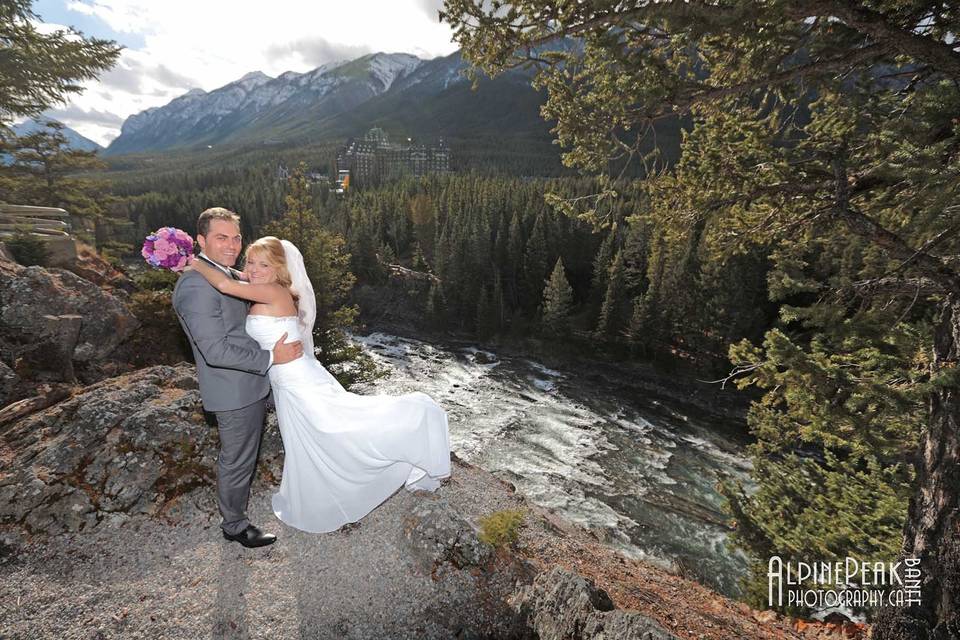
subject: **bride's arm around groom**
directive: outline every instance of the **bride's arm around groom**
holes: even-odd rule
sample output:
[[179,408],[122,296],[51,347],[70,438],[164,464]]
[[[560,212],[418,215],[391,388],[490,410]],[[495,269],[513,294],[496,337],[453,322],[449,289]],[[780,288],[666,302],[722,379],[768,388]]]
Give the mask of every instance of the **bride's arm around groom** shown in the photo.
[[[227,328],[229,323],[224,320],[224,295],[214,288],[197,272],[187,271],[179,280],[174,291],[173,304],[185,331],[207,367],[242,371],[260,376],[265,376],[271,363],[270,353],[245,334],[231,335]],[[242,309],[244,317],[247,310]]]

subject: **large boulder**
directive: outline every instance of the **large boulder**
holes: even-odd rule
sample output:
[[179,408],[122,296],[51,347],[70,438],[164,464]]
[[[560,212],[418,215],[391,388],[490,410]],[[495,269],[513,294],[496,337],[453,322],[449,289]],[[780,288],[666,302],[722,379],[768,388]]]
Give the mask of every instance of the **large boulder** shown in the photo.
[[458,568],[484,565],[491,560],[493,548],[480,541],[476,531],[470,523],[444,500],[436,495],[426,495],[416,505],[406,519],[404,530],[406,543],[412,554],[424,568],[431,570],[443,562],[449,562]]
[[101,287],[107,287],[113,290],[129,293],[136,291],[137,287],[131,279],[122,271],[116,268],[97,253],[94,248],[86,244],[78,243],[76,260],[65,267],[77,275]]
[[9,401],[13,399],[15,391],[19,378],[14,371],[0,360],[0,407],[5,406]]
[[21,379],[72,382],[75,376],[87,381],[102,377],[103,365],[120,344],[135,332],[140,323],[118,296],[62,268],[25,267],[0,257],[0,360]]
[[[87,530],[105,519],[121,519],[136,513],[182,518],[184,510],[194,508],[212,499],[216,456],[219,446],[217,430],[204,419],[194,367],[186,363],[176,366],[156,366],[97,383],[58,404],[0,428],[0,459],[5,460],[0,476],[0,524],[18,527],[30,533],[54,534]],[[261,451],[261,463],[267,464],[270,474],[279,475],[281,460],[278,438],[270,437],[271,445]]]
[[520,589],[514,599],[513,605],[524,618],[540,640],[679,640],[676,636],[662,628],[657,622],[637,612],[616,609],[608,595],[586,578],[558,567],[538,575],[533,584]]

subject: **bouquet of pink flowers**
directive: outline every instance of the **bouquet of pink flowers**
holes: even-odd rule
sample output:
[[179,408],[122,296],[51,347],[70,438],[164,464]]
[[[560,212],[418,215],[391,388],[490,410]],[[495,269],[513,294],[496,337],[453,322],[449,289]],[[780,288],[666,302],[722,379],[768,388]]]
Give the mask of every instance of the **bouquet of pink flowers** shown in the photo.
[[193,250],[194,240],[190,235],[179,229],[172,227],[163,227],[147,236],[144,241],[141,254],[153,268],[165,268],[177,272],[182,271],[193,258]]

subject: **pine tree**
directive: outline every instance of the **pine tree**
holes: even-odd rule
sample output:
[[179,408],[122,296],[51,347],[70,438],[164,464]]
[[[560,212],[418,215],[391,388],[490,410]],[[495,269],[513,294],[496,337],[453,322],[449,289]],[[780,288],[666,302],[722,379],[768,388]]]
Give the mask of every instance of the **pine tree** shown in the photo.
[[391,265],[397,263],[397,257],[393,247],[390,243],[382,244],[378,252],[380,262],[384,265]]
[[495,214],[495,222],[493,250],[493,260],[494,270],[501,278],[505,273],[509,258],[508,244],[509,238],[509,220],[501,211]]
[[648,275],[649,285],[645,292],[634,300],[631,318],[628,330],[628,339],[639,353],[649,355],[653,345],[668,338],[665,327],[668,326],[669,310],[661,302],[666,264],[666,239],[661,235],[654,246],[654,251],[648,262]]
[[638,295],[645,290],[647,283],[648,255],[651,249],[648,240],[648,231],[644,222],[638,216],[637,218],[628,219],[628,226],[625,236],[623,247],[624,273],[624,282],[627,295],[633,297]]
[[12,120],[20,116],[37,116],[52,106],[65,102],[69,95],[83,92],[82,82],[94,79],[114,65],[122,49],[115,42],[94,38],[86,38],[72,30],[58,30],[51,33],[42,33],[36,28],[37,16],[31,11],[31,0],[6,0],[0,7],[0,40],[3,44],[3,61],[0,65],[0,131],[7,127]]
[[449,252],[446,257],[447,261],[446,273],[443,279],[444,283],[444,293],[448,318],[453,321],[462,329],[468,324],[472,324],[474,319],[476,298],[465,296],[466,284],[472,277],[467,262],[468,250],[465,225],[459,220],[453,231],[449,241]]
[[310,185],[306,177],[306,166],[303,162],[292,172],[287,182],[287,194],[284,199],[285,211],[282,218],[284,235],[277,236],[292,242],[296,247],[308,246],[320,228],[319,221],[312,207],[312,196],[310,192]]
[[[344,331],[354,326],[358,311],[357,307],[345,305],[355,280],[349,269],[350,255],[346,252],[344,239],[324,228],[313,209],[309,186],[304,174],[305,166],[301,165],[291,173],[288,184],[287,209],[283,216],[264,227],[263,234],[289,240],[300,250],[316,297],[316,318],[314,326],[314,342],[321,352],[317,356],[326,364],[331,365],[353,360],[360,364],[368,364],[361,354],[346,339]],[[346,368],[343,382],[352,383],[350,371],[359,368]]]
[[432,281],[428,294],[426,311],[427,317],[434,328],[441,328],[445,326],[447,321],[446,312],[446,303],[442,285],[437,281]]
[[521,303],[521,273],[523,262],[523,254],[524,240],[519,211],[515,210],[512,215],[508,233],[506,279],[505,288],[508,305],[511,309],[517,309]]
[[561,257],[558,258],[550,277],[546,282],[542,299],[542,323],[545,333],[554,336],[561,336],[567,334],[570,329],[570,315],[573,304],[573,292],[567,280]]
[[653,325],[652,306],[647,301],[647,294],[642,294],[634,299],[632,312],[627,331],[627,337],[634,352],[643,356],[649,356],[653,345],[654,333],[649,329]]
[[494,324],[494,332],[498,333],[503,330],[506,324],[506,312],[504,298],[504,293],[501,277],[497,274],[495,277],[492,292],[492,300]]
[[476,334],[479,339],[486,339],[494,335],[497,330],[497,312],[491,291],[485,286],[477,301],[476,322]]
[[617,247],[618,225],[614,223],[605,237],[598,250],[593,262],[593,275],[591,285],[591,289],[600,301],[602,301],[604,293],[607,289],[607,279],[612,261],[613,257],[618,250]]
[[416,242],[414,253],[412,260],[412,267],[414,270],[426,272],[430,270],[429,266],[426,261],[423,251],[422,251],[420,242]]
[[380,284],[385,281],[387,274],[377,255],[377,248],[370,227],[363,221],[358,221],[353,227],[350,237],[351,272],[364,282],[371,284]]
[[448,275],[448,269],[450,262],[449,256],[450,254],[450,242],[448,232],[448,225],[444,224],[440,232],[439,238],[435,244],[434,264],[436,273],[441,279],[445,279]]
[[609,274],[606,279],[607,285],[604,299],[595,333],[599,337],[609,337],[615,335],[620,327],[620,319],[621,307],[624,300],[624,263],[622,250],[617,252],[609,269]]
[[547,243],[544,218],[541,214],[536,219],[524,250],[523,267],[525,290],[524,296],[526,309],[529,313],[540,300],[540,295],[543,289],[543,283],[549,269]]
[[53,120],[46,120],[41,128],[10,140],[8,149],[13,161],[8,165],[0,165],[0,176],[6,178],[11,200],[21,204],[64,208],[74,215],[89,219],[93,224],[107,216],[112,199],[106,181],[81,177],[82,172],[106,169],[107,165],[97,157],[96,152],[71,148],[63,132],[64,124]]
[[702,330],[703,317],[698,312],[702,303],[700,290],[701,272],[700,249],[705,227],[705,217],[697,217],[689,229],[682,257],[670,275],[668,289],[671,293],[670,298],[670,317],[673,322],[671,329],[675,335],[689,336],[687,348],[698,346]]

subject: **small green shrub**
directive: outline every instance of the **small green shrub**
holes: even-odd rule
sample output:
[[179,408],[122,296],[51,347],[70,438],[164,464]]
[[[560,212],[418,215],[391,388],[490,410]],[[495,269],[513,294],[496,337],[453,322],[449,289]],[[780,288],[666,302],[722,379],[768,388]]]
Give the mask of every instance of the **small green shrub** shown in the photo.
[[26,266],[41,266],[45,265],[49,257],[49,251],[44,241],[36,236],[25,232],[17,232],[2,241],[18,264]]
[[131,363],[138,367],[149,366],[156,364],[171,364],[192,359],[192,354],[189,343],[179,324],[171,302],[171,292],[167,290],[152,291],[142,290],[131,294],[129,308],[142,324],[130,343]]
[[100,248],[99,252],[102,258],[110,264],[116,269],[123,269],[122,256],[132,253],[134,249],[133,245],[117,241],[106,241]]
[[134,277],[135,284],[142,290],[147,291],[172,291],[178,279],[178,274],[172,271],[164,269],[150,269],[140,273]]
[[173,309],[171,300],[172,296],[170,291],[162,290],[146,290],[135,292],[131,297],[129,308],[145,327],[160,328],[180,331],[179,325]]
[[524,519],[524,513],[519,510],[508,509],[493,513],[480,520],[481,531],[478,537],[483,542],[498,547],[511,545],[517,541],[520,528]]

